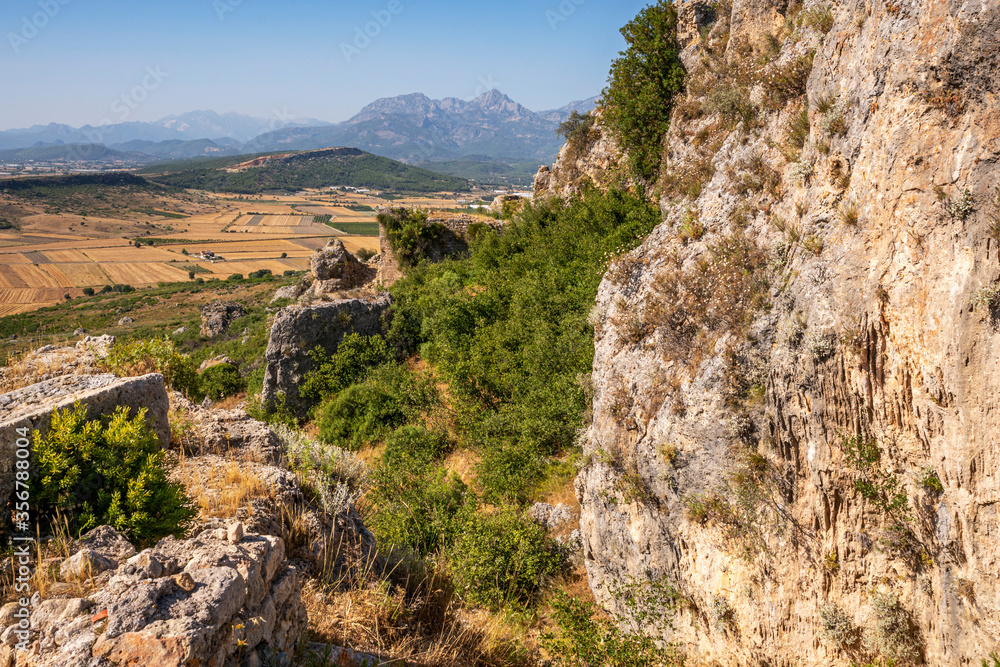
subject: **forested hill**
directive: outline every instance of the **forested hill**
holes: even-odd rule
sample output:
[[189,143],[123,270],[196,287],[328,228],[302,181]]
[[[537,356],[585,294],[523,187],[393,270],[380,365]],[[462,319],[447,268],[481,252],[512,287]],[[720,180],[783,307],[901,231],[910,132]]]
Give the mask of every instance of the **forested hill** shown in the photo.
[[267,191],[294,190],[305,188],[317,188],[335,185],[397,191],[420,192],[461,191],[469,189],[469,182],[463,179],[438,174],[352,148],[333,148],[324,150],[278,154],[237,156],[223,160],[191,161],[177,171],[166,173],[156,169],[147,170],[150,178],[158,182],[178,187],[244,194],[254,194]]

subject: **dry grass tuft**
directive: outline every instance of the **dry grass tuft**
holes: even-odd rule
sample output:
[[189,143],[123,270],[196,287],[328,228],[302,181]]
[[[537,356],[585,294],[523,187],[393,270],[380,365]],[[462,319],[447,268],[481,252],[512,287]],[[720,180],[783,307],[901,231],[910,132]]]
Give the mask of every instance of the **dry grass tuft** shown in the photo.
[[195,505],[200,510],[199,518],[203,520],[209,518],[230,518],[235,517],[239,509],[248,506],[251,500],[257,499],[274,501],[273,491],[256,475],[253,468],[233,458],[224,459],[220,457],[210,456],[196,459],[181,458],[172,477],[184,484]]
[[407,665],[446,667],[475,665],[514,667],[533,664],[531,649],[525,647],[520,631],[505,617],[464,609],[457,597],[451,581],[440,564],[424,567],[399,561],[393,568],[365,584],[345,587],[320,585],[315,579],[307,583],[302,595],[310,620],[310,629],[313,641],[350,647],[354,650],[377,654],[387,661],[404,661]]

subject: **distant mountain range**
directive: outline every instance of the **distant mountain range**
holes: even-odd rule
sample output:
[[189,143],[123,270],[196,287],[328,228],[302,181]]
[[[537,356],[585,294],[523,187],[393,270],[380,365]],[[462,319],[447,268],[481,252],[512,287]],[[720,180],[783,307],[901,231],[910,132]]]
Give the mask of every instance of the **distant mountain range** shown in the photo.
[[290,150],[310,150],[334,146],[348,146],[412,164],[449,161],[452,167],[466,159],[481,166],[484,159],[507,163],[552,162],[563,141],[554,131],[574,111],[590,111],[596,104],[597,98],[574,102],[560,109],[532,112],[495,89],[469,101],[453,98],[433,100],[419,93],[377,100],[343,123],[332,124],[312,119],[274,121],[232,113],[220,114],[210,111],[196,111],[151,122],[132,122],[98,127],[75,128],[54,124],[0,132],[0,160],[134,161],[139,163],[212,156],[224,156]]
[[134,141],[151,142],[200,140],[211,139],[224,146],[240,144],[269,131],[294,126],[321,126],[330,124],[315,119],[277,120],[262,119],[235,113],[219,114],[213,111],[195,111],[166,117],[154,122],[128,122],[97,127],[87,125],[79,128],[53,123],[0,132],[0,149],[24,148],[55,144],[101,144],[111,147]]

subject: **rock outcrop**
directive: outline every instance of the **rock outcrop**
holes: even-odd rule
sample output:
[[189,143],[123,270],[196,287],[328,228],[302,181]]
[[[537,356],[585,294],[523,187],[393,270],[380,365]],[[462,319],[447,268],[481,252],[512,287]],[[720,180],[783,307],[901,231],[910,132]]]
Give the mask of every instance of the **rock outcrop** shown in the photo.
[[[307,618],[300,596],[299,572],[286,559],[285,546],[281,538],[245,533],[241,524],[206,530],[190,540],[164,539],[156,547],[137,553],[118,535],[116,551],[100,545],[82,550],[63,563],[64,578],[71,580],[83,559],[101,566],[92,571],[104,585],[101,591],[86,598],[49,598],[32,606],[30,644],[36,648],[30,652],[14,650],[12,641],[0,645],[0,663],[21,667],[61,667],[99,665],[186,667],[193,665],[231,666],[260,663],[292,652],[305,631]],[[86,537],[81,541],[107,543],[111,529],[103,526],[97,539]],[[0,637],[7,638],[9,628],[3,628]]]
[[244,306],[240,303],[215,301],[207,304],[203,307],[201,315],[201,334],[206,337],[213,338],[227,332],[233,321],[239,318],[246,316],[247,312]]
[[[666,137],[662,208],[667,220],[636,250],[614,264],[600,287],[597,306],[594,419],[585,440],[586,464],[577,481],[588,575],[597,600],[629,627],[659,634],[648,613],[671,613],[674,629],[661,637],[679,643],[698,665],[837,665],[893,659],[899,664],[977,665],[1000,646],[1000,429],[997,319],[1000,113],[994,92],[1000,87],[1000,7],[993,1],[809,4],[796,19],[791,3],[736,1],[708,37],[684,51],[692,82]],[[769,51],[762,80],[748,82],[719,61],[728,52],[735,66]],[[802,98],[781,89],[804,66]],[[561,178],[539,183],[545,192],[566,192],[573,180]],[[741,118],[736,102],[754,105]]]
[[316,294],[337,292],[363,286],[374,280],[376,271],[358,259],[346,249],[342,241],[335,239],[328,243],[326,247],[314,254],[311,259],[311,270],[315,281],[312,288]]
[[306,306],[293,306],[283,309],[275,316],[266,353],[267,366],[263,388],[263,399],[270,404],[280,395],[284,397],[285,405],[297,414],[304,415],[310,406],[309,402],[299,395],[299,384],[314,365],[308,353],[319,347],[327,354],[334,353],[345,336],[352,333],[371,335],[383,333],[385,325],[384,318],[391,303],[390,297],[386,294],[367,298],[339,300]]
[[68,375],[47,380],[0,396],[0,498],[6,503],[14,489],[14,465],[18,439],[24,437],[32,441],[36,434],[43,434],[49,430],[53,410],[71,408],[78,402],[86,406],[91,417],[111,415],[118,406],[127,406],[134,417],[142,408],[147,410],[146,419],[165,447],[170,441],[170,430],[168,419],[169,402],[162,374],[152,374],[141,377],[120,379],[113,375]]
[[579,195],[585,183],[601,185],[618,180],[622,160],[620,147],[614,138],[601,123],[599,110],[591,113],[597,114],[597,120],[586,135],[575,141],[567,142],[561,150],[556,163],[551,167],[541,165],[534,181],[534,196],[536,200],[546,199],[554,197],[568,198],[574,195]]

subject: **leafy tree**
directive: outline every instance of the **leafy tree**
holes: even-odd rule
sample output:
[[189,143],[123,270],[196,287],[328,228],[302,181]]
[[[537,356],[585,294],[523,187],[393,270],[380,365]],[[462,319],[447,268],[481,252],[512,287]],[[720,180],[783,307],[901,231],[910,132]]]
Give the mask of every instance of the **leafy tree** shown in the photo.
[[185,526],[197,513],[186,496],[182,485],[168,480],[164,453],[157,437],[147,425],[145,408],[130,420],[128,408],[119,407],[107,421],[88,420],[86,407],[78,403],[73,410],[55,411],[50,431],[35,440],[34,449],[38,469],[36,488],[32,496],[42,516],[53,518],[57,511],[69,521],[71,530],[82,532],[106,523],[138,543],[149,544],[169,534],[181,534]]
[[683,90],[685,72],[678,56],[677,31],[677,10],[670,0],[659,0],[656,4],[645,8],[620,31],[629,45],[612,64],[608,86],[603,92],[603,120],[627,151],[633,172],[644,179],[654,178],[658,173],[661,157],[663,138],[668,130],[674,96]]

